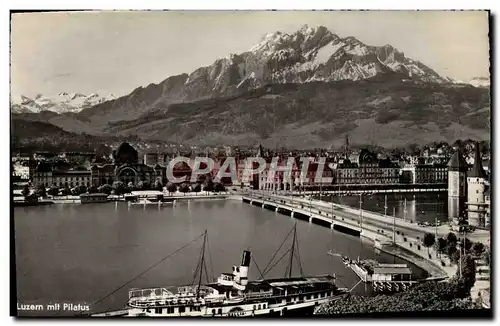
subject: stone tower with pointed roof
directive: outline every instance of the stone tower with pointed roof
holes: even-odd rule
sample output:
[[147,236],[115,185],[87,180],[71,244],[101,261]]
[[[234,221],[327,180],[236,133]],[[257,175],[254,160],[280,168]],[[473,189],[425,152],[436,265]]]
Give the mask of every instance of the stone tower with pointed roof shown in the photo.
[[480,152],[479,143],[475,143],[475,154],[473,167],[467,174],[467,212],[468,220],[470,225],[484,227],[485,225],[486,206],[485,199],[485,184],[487,177],[482,165],[482,161]]
[[460,217],[464,217],[465,211],[465,207],[466,189],[467,185],[466,180],[467,164],[462,154],[460,149],[457,149],[448,163],[448,215],[451,220],[458,220]]

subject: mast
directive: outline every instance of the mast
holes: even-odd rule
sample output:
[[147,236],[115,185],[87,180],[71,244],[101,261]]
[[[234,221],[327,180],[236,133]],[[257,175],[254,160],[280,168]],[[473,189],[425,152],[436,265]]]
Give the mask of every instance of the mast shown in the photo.
[[204,239],[202,249],[202,255],[200,265],[200,273],[198,285],[196,293],[197,299],[199,296],[200,289],[201,283],[204,263],[205,249],[207,234],[207,230],[205,230],[204,235]]
[[294,227],[294,232],[293,236],[292,245],[290,256],[290,258],[288,278],[291,278],[292,269],[293,265],[293,257],[295,248],[296,234],[296,223]]

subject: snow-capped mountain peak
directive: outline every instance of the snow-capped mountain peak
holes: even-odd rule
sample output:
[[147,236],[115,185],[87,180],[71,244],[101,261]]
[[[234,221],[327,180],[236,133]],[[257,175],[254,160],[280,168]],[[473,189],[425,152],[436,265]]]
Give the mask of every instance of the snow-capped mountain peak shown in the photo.
[[490,86],[490,79],[486,77],[475,77],[469,81],[469,85],[470,84],[475,87],[480,87],[489,88]]
[[51,111],[59,114],[69,112],[79,112],[84,109],[107,101],[115,99],[115,96],[111,94],[105,97],[102,97],[95,93],[93,93],[87,96],[81,93],[75,93],[61,92],[55,96],[45,96],[41,94],[37,94],[34,98],[30,98],[21,94],[20,99],[12,99],[12,111],[15,113],[39,113],[43,111]]
[[[262,77],[267,78],[266,82],[276,82],[299,83],[314,81],[359,80],[373,77],[381,73],[396,72],[406,76],[410,79],[426,82],[449,83],[450,79],[439,75],[431,69],[420,62],[407,57],[401,52],[389,44],[380,47],[367,45],[352,36],[342,38],[333,33],[323,26],[313,27],[305,25],[292,34],[278,32],[266,34],[260,42],[241,55],[242,59],[238,71],[243,71],[238,88],[253,72],[257,85]],[[189,81],[194,80],[190,75]],[[214,89],[220,88],[215,84]]]

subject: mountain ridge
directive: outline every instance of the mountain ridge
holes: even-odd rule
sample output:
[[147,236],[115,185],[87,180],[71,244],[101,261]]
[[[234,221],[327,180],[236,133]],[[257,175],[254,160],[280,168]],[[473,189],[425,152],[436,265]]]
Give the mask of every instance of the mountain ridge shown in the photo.
[[[405,133],[405,127],[421,126],[431,122],[433,133],[437,138],[442,131],[446,139],[461,133],[471,134],[489,132],[489,94],[486,89],[473,87],[467,84],[457,84],[453,79],[441,76],[419,61],[409,58],[391,45],[369,46],[351,36],[342,38],[322,26],[314,27],[305,26],[294,33],[275,32],[265,35],[259,43],[241,54],[230,54],[192,72],[168,77],[160,83],[137,87],[130,94],[86,108],[78,112],[67,112],[56,115],[28,113],[17,114],[18,118],[50,123],[72,132],[100,135],[113,134],[121,135],[136,134],[142,137],[181,141],[232,141],[263,140],[292,136],[298,140],[309,139],[310,143],[327,142],[372,121],[374,129],[396,123],[400,133]],[[397,134],[381,133],[380,141],[393,141]],[[270,118],[278,119],[277,130],[271,130]],[[411,132],[418,138],[417,132],[427,132],[418,128]],[[218,114],[220,121],[216,121],[210,114]],[[273,107],[281,112],[271,113]],[[452,124],[453,130],[447,131]]]
[[65,113],[77,113],[85,109],[107,101],[113,100],[116,98],[112,93],[104,97],[94,93],[87,95],[80,93],[72,93],[62,92],[55,96],[45,96],[41,94],[37,94],[34,98],[22,95],[19,98],[13,99],[11,104],[12,112],[17,113],[40,113],[44,111],[50,111],[58,114]]
[[160,109],[166,110],[170,104],[195,101],[239,94],[268,84],[281,83],[302,83],[316,81],[362,80],[386,73],[400,73],[410,79],[426,82],[439,83],[451,82],[450,78],[442,77],[433,70],[420,62],[406,57],[404,53],[389,45],[379,47],[366,45],[352,36],[341,38],[323,26],[315,27],[306,26],[291,34],[277,32],[266,35],[262,41],[243,53],[229,55],[214,61],[211,65],[198,68],[191,72],[168,77],[160,83],[137,87],[129,94],[107,102],[83,110],[78,114],[92,120],[98,129],[104,129],[106,121],[132,120],[147,112]]

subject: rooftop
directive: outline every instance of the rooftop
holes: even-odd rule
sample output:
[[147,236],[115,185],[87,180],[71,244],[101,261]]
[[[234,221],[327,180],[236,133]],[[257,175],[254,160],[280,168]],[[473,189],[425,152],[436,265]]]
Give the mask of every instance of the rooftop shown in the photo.
[[481,178],[486,179],[486,174],[483,168],[483,166],[480,152],[479,145],[477,142],[475,145],[475,154],[474,163],[472,168],[469,172],[467,176],[468,177]]
[[410,275],[412,274],[411,270],[407,267],[402,267],[395,266],[391,267],[375,267],[373,273],[374,274],[398,274],[396,275],[405,274]]
[[451,169],[457,169],[461,171],[466,171],[467,167],[467,164],[460,150],[460,149],[454,153],[452,157],[448,163],[448,167]]

